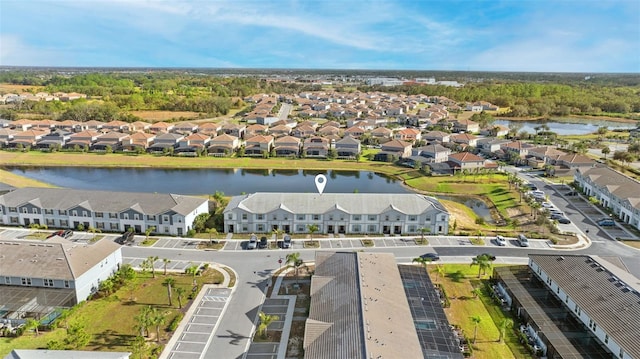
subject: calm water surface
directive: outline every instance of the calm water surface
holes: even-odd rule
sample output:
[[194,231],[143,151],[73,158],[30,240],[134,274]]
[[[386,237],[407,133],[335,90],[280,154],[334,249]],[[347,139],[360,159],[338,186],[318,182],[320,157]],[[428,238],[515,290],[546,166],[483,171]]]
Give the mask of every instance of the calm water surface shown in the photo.
[[[517,123],[522,125],[520,131],[524,131],[528,133],[537,133],[535,128],[546,124],[549,128],[549,130],[558,134],[559,135],[581,135],[593,133],[597,131],[599,127],[606,127],[611,130],[618,129],[630,129],[635,128],[634,124],[616,122],[612,121],[585,119],[566,119],[568,120],[536,121],[513,121]],[[494,125],[498,125],[508,126],[512,121],[506,120],[502,119],[494,121]]]
[[206,169],[158,169],[112,168],[62,167],[44,167],[40,168],[8,168],[12,173],[66,188],[137,192],[151,192],[195,195],[210,194],[221,191],[228,195],[257,192],[316,192],[314,178],[317,173],[325,174],[328,180],[324,191],[328,193],[351,193],[355,191],[363,193],[404,193],[411,192],[397,181],[387,176],[366,171],[326,171],[292,170]]

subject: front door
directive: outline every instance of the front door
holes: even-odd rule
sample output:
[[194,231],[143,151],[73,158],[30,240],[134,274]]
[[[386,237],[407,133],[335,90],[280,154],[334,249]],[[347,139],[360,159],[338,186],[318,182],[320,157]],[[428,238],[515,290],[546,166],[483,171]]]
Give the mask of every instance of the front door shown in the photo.
[[31,222],[30,223],[30,219],[26,218],[24,220],[24,224],[25,226],[29,226]]
[[344,234],[345,232],[345,227],[344,225],[340,225],[338,228],[338,233]]
[[290,225],[284,225],[283,228],[284,232],[286,233],[290,233]]
[[394,234],[401,234],[401,226],[394,226]]
[[334,227],[333,225],[329,225],[327,226],[328,230],[327,228],[327,233],[334,233]]
[[384,225],[383,228],[383,233],[386,234],[390,234],[390,226],[386,225]]
[[234,233],[234,225],[229,225],[228,228],[228,232],[230,233]]

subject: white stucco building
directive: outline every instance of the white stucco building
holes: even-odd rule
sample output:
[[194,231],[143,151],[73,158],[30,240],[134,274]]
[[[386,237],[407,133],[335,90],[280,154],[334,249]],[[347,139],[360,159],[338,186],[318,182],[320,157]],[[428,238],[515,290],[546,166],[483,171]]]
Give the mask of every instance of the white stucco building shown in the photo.
[[224,229],[226,233],[266,233],[276,229],[289,233],[308,233],[308,226],[316,224],[319,233],[372,234],[418,234],[424,227],[432,234],[448,234],[449,214],[437,199],[419,194],[347,193],[255,193],[246,195],[233,197],[224,211]]
[[208,213],[208,199],[202,198],[171,194],[115,192],[47,188],[20,188],[0,196],[0,224],[22,226],[28,226],[32,224],[45,225],[51,228],[78,228],[80,224],[86,229],[90,226],[105,232],[121,232],[132,228],[138,233],[144,232],[149,228],[154,227],[153,233],[182,236],[186,234],[198,214]]

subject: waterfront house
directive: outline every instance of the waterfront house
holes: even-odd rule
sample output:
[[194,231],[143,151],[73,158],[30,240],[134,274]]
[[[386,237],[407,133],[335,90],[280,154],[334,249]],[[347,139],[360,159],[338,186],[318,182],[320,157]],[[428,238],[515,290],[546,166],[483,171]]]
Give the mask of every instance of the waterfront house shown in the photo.
[[274,143],[275,153],[276,151],[276,156],[280,157],[289,156],[297,156],[300,154],[300,150],[302,142],[300,139],[292,136],[285,136],[276,139]]
[[226,134],[221,135],[216,137],[211,140],[207,151],[209,155],[214,156],[220,156],[229,155],[233,153],[238,150],[239,146],[239,141],[238,137]]

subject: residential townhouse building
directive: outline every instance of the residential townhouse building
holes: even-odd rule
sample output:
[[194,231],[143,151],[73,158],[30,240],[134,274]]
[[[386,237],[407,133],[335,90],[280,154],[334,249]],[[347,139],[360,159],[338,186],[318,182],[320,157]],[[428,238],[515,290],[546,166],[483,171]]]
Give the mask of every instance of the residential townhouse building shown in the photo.
[[153,124],[149,127],[149,131],[156,134],[167,133],[171,132],[175,127],[175,125],[171,123],[164,122],[160,121],[162,122],[157,122]]
[[449,133],[441,131],[430,131],[422,135],[423,136],[421,137],[427,141],[437,141],[443,143],[451,142],[450,141],[451,137],[451,133]]
[[327,157],[329,150],[331,147],[331,141],[326,138],[315,136],[304,140],[303,150],[306,157],[312,157],[323,158]]
[[208,213],[208,200],[195,197],[169,194],[113,192],[48,188],[19,188],[0,196],[0,220],[5,225],[28,226],[32,224],[45,225],[51,228],[77,228],[81,224],[85,229],[90,227],[109,232],[121,232],[133,228],[137,233],[141,233],[154,226],[152,233],[172,235],[185,235],[192,226],[193,221],[198,214]]
[[233,197],[224,211],[224,229],[226,233],[268,233],[275,229],[291,233],[308,233],[308,226],[317,225],[319,233],[372,234],[418,234],[423,227],[433,234],[448,234],[449,213],[436,198],[415,194],[360,193],[356,194],[340,193],[256,193],[246,195]]
[[417,148],[412,150],[412,155],[425,157],[433,159],[433,162],[436,163],[447,162],[448,158],[451,153],[451,150],[439,144],[432,144]]
[[77,146],[82,149],[83,148],[89,148],[97,139],[102,133],[92,130],[85,130],[80,132],[72,134],[67,142],[63,147],[67,149],[72,149]]
[[158,132],[151,131],[151,133],[156,133],[157,135],[152,145],[147,148],[147,151],[151,153],[160,153],[169,150],[169,151],[173,150],[177,147],[179,142],[184,139],[184,135],[176,133],[172,133]]
[[624,222],[629,224],[635,228],[640,229],[640,182],[622,174],[606,166],[597,166],[595,167],[583,167],[575,169],[574,178],[577,185],[587,196],[595,198],[602,206],[612,211],[614,215]]
[[449,155],[448,161],[454,165],[450,166],[455,170],[476,170],[485,167],[485,160],[481,157],[469,152],[461,152]]
[[40,320],[58,308],[69,308],[85,300],[98,290],[100,282],[105,280],[115,273],[122,263],[121,246],[106,238],[97,241],[93,243],[81,245],[58,236],[44,241],[1,239],[0,246],[3,255],[0,264],[0,289],[3,293],[3,313],[0,318],[10,321],[13,326],[19,326],[27,316]]

